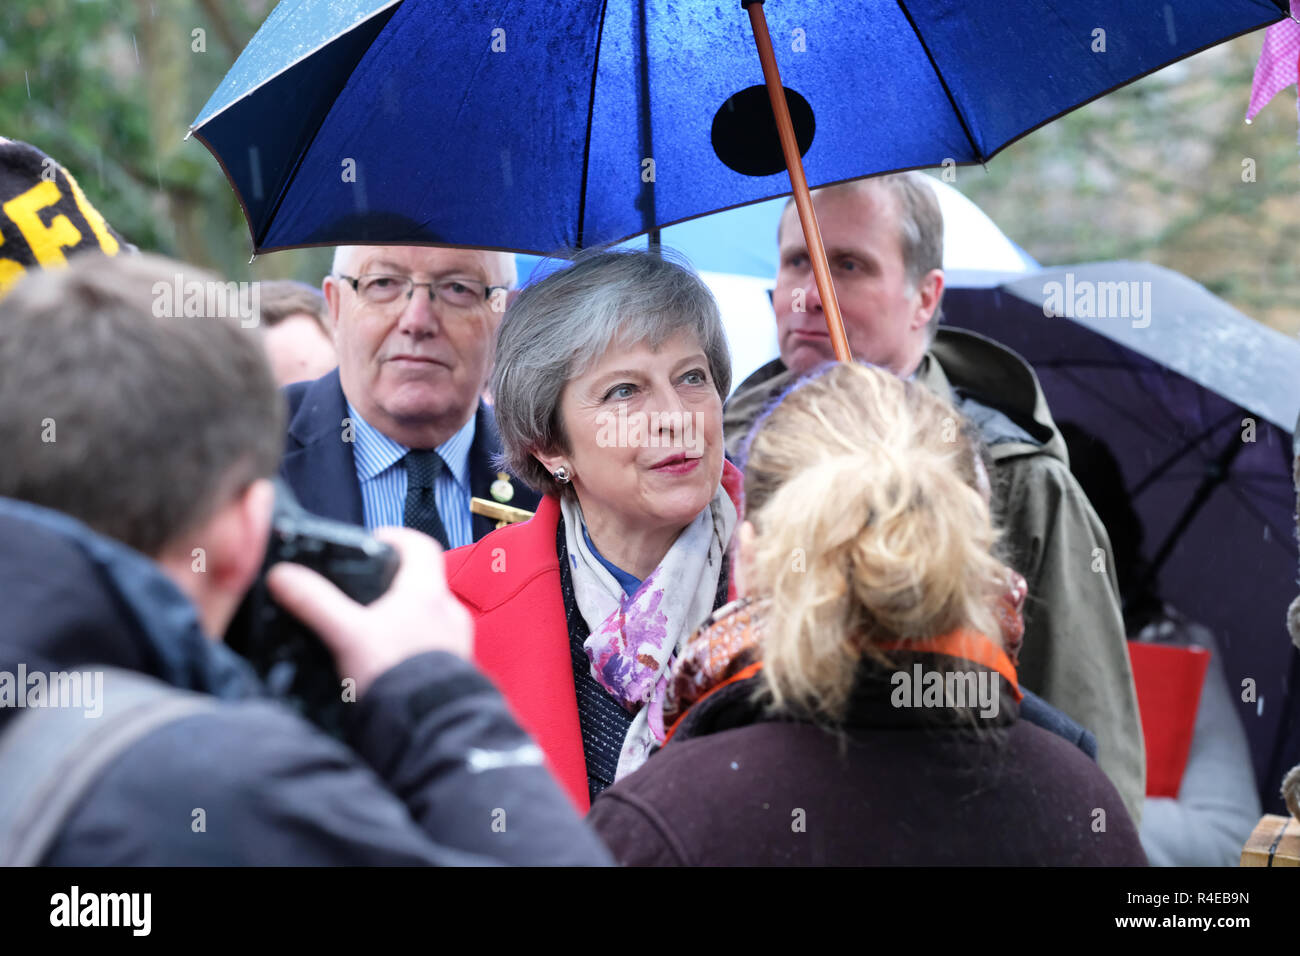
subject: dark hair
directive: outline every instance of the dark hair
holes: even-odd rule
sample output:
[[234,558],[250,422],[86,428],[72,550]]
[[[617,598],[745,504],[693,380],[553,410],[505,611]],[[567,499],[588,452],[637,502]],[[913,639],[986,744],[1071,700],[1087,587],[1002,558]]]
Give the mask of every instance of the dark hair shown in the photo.
[[[201,524],[253,480],[273,474],[282,455],[285,406],[273,380],[256,329],[243,329],[237,320],[209,316],[213,299],[235,287],[182,263],[151,255],[113,258],[87,254],[64,269],[35,274],[19,282],[0,305],[0,494],[64,512],[152,557],[185,532]],[[180,290],[200,293],[173,302]]]
[[260,282],[260,315],[263,326],[268,328],[276,326],[291,316],[302,314],[309,315],[315,319],[327,337],[331,335],[328,322],[328,309],[325,299],[319,290],[304,283],[293,280],[273,280]]

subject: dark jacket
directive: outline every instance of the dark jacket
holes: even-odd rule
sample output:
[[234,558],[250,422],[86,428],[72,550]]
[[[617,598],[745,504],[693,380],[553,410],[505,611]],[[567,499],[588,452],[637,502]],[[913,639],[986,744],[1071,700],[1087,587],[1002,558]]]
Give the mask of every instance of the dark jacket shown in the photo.
[[[344,421],[349,415],[337,368],[317,380],[292,384],[283,389],[289,405],[289,422],[281,474],[305,509],[320,516],[359,525],[364,524],[363,504],[353,458],[353,445],[343,440]],[[491,408],[479,401],[474,439],[469,454],[471,496],[492,500],[490,488],[499,471],[492,459],[502,448]],[[535,510],[541,497],[515,478],[511,480],[515,495],[506,504],[522,509]],[[482,515],[472,514],[473,539],[477,541],[496,528],[496,522]]]
[[[242,659],[202,635],[193,606],[150,560],[58,513],[0,498],[0,594],[4,595],[5,626],[0,635],[0,670],[83,670],[101,664],[141,672],[175,686],[219,697],[218,707],[169,723],[133,744],[97,779],[45,858],[55,865],[163,865],[462,864],[466,863],[601,864],[609,857],[541,765],[468,760],[477,750],[490,756],[524,753],[530,744],[489,682],[467,663],[445,653],[427,652],[383,673],[357,704],[350,748],[324,735],[265,696],[262,686]],[[204,809],[205,832],[190,829],[194,809]],[[0,734],[18,710],[0,709]]]
[[[1133,818],[1139,821],[1145,792],[1145,753],[1136,695],[1121,612],[1108,534],[1069,469],[1066,449],[1032,368],[1016,353],[987,338],[965,330],[941,327],[915,378],[977,425],[991,457],[992,510],[1007,549],[1007,562],[1025,577],[1029,588],[1025,609],[1025,635],[1018,666],[1020,682],[1096,735],[1098,763],[1118,789]],[[735,454],[753,422],[771,398],[793,382],[793,376],[778,359],[754,372],[732,395],[725,409],[724,424],[728,450]]]
[[762,676],[732,682],[707,695],[687,713],[666,745],[637,771],[598,797],[588,818],[621,863],[635,865],[1146,865],[1137,832],[1112,783],[1079,749],[1047,731],[1019,719],[1009,684],[1002,682],[998,714],[972,731],[955,710],[892,707],[889,676],[865,667],[858,677],[842,737],[810,723],[774,718],[752,702]]

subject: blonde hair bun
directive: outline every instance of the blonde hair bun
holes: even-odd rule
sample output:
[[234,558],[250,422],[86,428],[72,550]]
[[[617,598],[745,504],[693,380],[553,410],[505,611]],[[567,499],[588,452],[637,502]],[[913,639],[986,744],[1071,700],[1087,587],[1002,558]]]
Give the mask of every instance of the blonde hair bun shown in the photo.
[[796,387],[759,425],[749,445],[745,471],[747,514],[757,532],[749,573],[753,592],[771,601],[763,629],[764,673],[776,705],[836,717],[843,712],[861,655],[879,656],[878,643],[924,639],[969,626],[1001,642],[994,606],[1009,572],[992,554],[997,537],[984,496],[977,489],[974,431],[950,405],[920,386],[868,365],[838,364]]

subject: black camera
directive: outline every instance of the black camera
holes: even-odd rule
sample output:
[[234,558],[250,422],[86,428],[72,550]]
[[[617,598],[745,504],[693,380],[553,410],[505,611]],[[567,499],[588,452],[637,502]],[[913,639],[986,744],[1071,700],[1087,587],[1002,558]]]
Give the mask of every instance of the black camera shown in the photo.
[[321,574],[357,603],[369,604],[386,592],[401,562],[396,551],[358,527],[313,515],[302,509],[287,486],[277,479],[271,533],[262,570],[234,617],[224,639],[229,647],[249,661],[273,694],[330,734],[343,737],[346,702],[344,688],[330,653],[317,636],[271,598],[266,583],[266,572],[275,564],[286,561],[303,565]]

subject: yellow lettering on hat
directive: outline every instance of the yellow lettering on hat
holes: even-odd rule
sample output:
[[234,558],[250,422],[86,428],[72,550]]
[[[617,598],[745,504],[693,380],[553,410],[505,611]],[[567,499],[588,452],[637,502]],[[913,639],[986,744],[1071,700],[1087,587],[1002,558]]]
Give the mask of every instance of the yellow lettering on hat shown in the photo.
[[[0,298],[4,297],[10,288],[24,275],[26,270],[20,263],[8,258],[0,258]],[[3,236],[0,236],[0,244],[3,244]]]
[[77,245],[81,240],[81,234],[66,216],[61,214],[54,217],[47,227],[38,216],[39,211],[57,203],[63,197],[54,182],[43,181],[4,203],[3,211],[19,228],[31,249],[36,260],[41,266],[66,265],[67,260],[62,250]]
[[108,229],[106,222],[100,213],[87,199],[79,184],[68,170],[64,167],[63,172],[71,186],[76,204],[90,226],[102,249],[107,255],[112,256],[118,253],[120,246],[117,240]]

